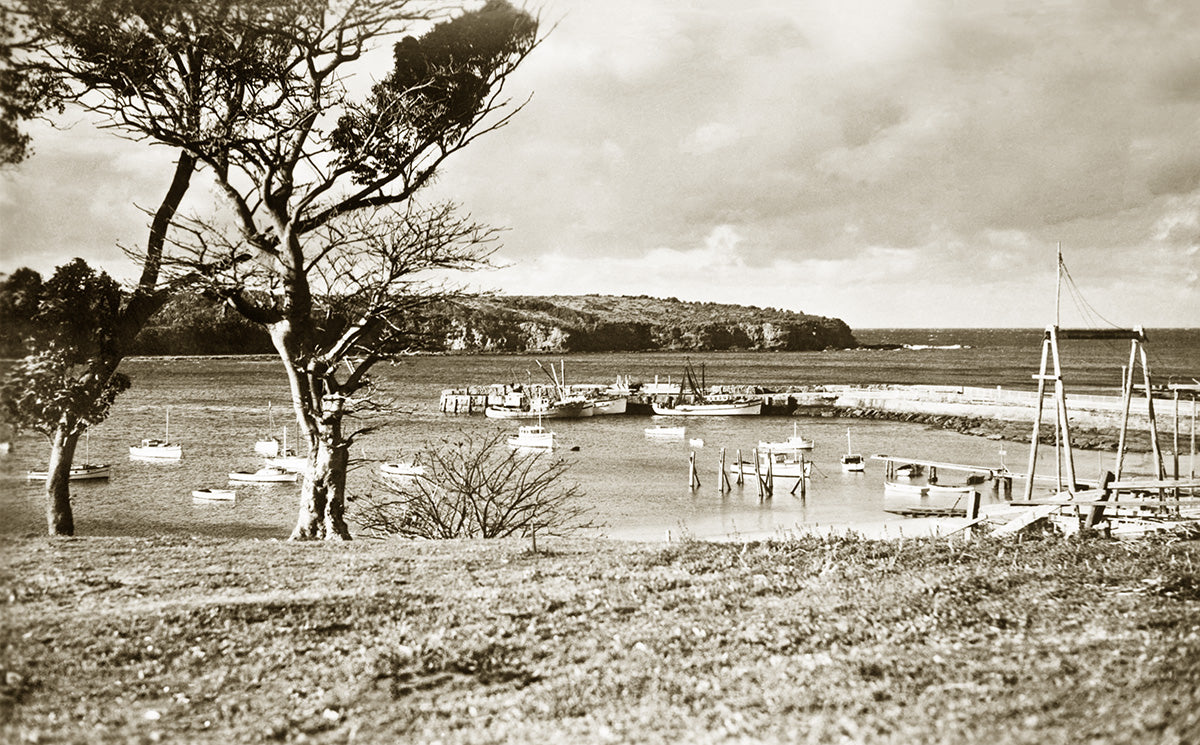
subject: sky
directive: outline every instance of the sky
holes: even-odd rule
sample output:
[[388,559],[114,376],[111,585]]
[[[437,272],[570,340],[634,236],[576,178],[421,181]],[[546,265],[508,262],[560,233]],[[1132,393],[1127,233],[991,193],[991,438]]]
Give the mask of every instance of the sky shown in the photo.
[[[1060,301],[1062,326],[1200,326],[1200,4],[1192,0],[923,0],[543,0],[536,7],[549,34],[508,83],[513,99],[533,98],[510,124],[449,160],[430,196],[457,201],[478,220],[504,228],[499,269],[471,276],[473,286],[514,294],[624,294],[755,305],[841,318],[852,327],[1041,327],[1055,321],[1056,249],[1060,245],[1070,279]],[[74,121],[70,129],[35,131],[35,157],[0,175],[0,272],[28,265],[45,273],[80,255],[119,277],[135,276],[119,247],[143,241],[147,219],[137,208],[155,205],[170,175],[169,154]]]

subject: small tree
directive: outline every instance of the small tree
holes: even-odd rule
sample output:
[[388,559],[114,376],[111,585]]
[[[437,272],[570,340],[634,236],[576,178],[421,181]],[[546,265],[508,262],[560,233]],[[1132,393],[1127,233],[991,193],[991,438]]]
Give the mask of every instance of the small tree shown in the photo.
[[38,292],[26,342],[30,354],[17,363],[0,385],[0,405],[5,419],[19,429],[31,429],[45,434],[52,445],[46,485],[48,530],[51,535],[74,535],[74,525],[69,489],[69,477],[78,438],[87,428],[105,420],[115,397],[129,387],[129,379],[121,373],[97,374],[97,368],[108,369],[121,316],[121,293],[118,284],[105,273],[97,274],[80,258],[60,267]]
[[468,435],[426,450],[421,459],[426,471],[420,476],[384,482],[380,492],[352,499],[350,514],[365,534],[377,537],[390,536],[431,539],[529,537],[535,551],[537,536],[562,536],[594,526],[582,504],[580,487],[567,482],[568,463],[544,453],[509,449],[504,444],[505,434],[498,431],[483,435]]

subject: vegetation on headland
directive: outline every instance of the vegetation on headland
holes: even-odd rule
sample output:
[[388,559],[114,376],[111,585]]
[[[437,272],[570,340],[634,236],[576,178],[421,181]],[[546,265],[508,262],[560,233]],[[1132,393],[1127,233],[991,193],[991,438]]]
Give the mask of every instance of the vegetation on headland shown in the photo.
[[16,539],[0,547],[5,655],[0,683],[0,740],[7,742],[620,742],[1186,743],[1200,734],[1200,541],[1168,537],[1122,542],[1090,537],[1012,542],[983,538],[874,541],[849,536],[740,543],[683,542],[655,545],[587,540],[549,542],[535,555],[526,541],[360,541],[344,544],[174,538]]
[[[859,346],[850,328],[842,320],[773,309],[644,297],[588,295],[584,296],[492,296],[439,304],[423,311],[426,317],[412,327],[411,349],[428,352],[555,352],[758,349],[772,351],[800,351]],[[144,328],[133,346],[134,353],[144,355],[274,354],[268,333],[216,300],[199,293],[178,293]],[[18,338],[12,331],[0,328],[0,356],[21,357]]]

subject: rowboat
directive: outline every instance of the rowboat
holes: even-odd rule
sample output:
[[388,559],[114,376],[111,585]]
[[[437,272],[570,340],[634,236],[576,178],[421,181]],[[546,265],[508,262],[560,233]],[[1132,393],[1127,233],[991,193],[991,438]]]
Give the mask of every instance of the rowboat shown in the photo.
[[551,449],[555,448],[555,433],[547,430],[540,425],[519,426],[518,435],[507,437],[507,445],[512,448]]
[[229,480],[235,482],[254,482],[261,483],[284,482],[296,482],[298,474],[276,466],[267,466],[253,472],[241,471],[235,471],[228,474]]
[[[83,464],[71,467],[68,478],[70,481],[81,480],[106,479],[110,477],[111,466],[107,464],[101,465]],[[28,480],[48,480],[49,472],[44,470],[28,471],[27,476]]]
[[191,494],[194,500],[211,501],[233,501],[236,497],[236,491],[232,489],[220,489],[205,488],[201,489],[192,490]]

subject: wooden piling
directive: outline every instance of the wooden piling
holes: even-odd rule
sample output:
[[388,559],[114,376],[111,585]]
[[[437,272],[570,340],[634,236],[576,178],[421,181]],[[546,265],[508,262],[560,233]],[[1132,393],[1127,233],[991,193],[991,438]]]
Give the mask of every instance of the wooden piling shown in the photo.
[[692,490],[699,488],[701,484],[696,468],[695,461],[695,452],[691,451],[689,458],[689,485]]
[[718,479],[718,489],[722,494],[731,490],[726,468],[725,449],[723,446],[720,453],[720,469]]
[[736,483],[740,486],[744,485],[744,475],[742,469],[742,452],[740,448],[737,451],[737,464]]
[[759,461],[757,448],[752,450],[752,455],[754,463],[754,468],[757,486],[758,494],[760,501],[765,498],[764,489],[764,485],[761,473],[760,461]]
[[[981,506],[982,494],[977,490],[972,490],[969,500],[967,510],[967,514],[968,524],[978,519]],[[964,536],[965,540],[970,540],[972,535],[972,529],[969,527],[964,530]]]

